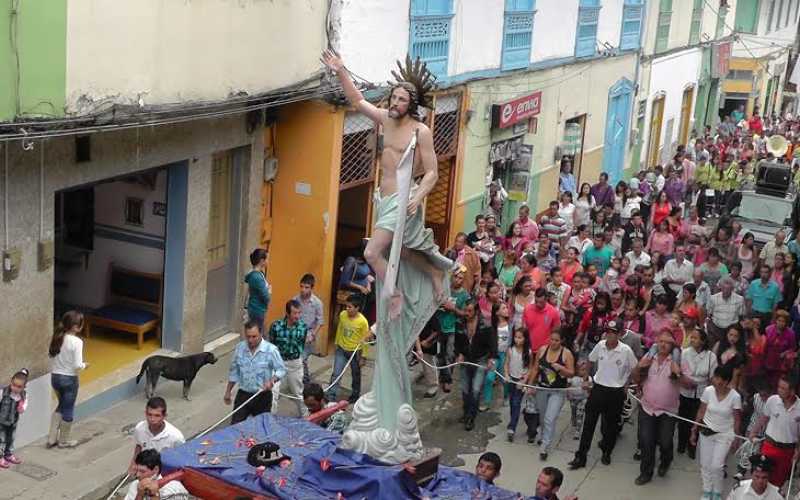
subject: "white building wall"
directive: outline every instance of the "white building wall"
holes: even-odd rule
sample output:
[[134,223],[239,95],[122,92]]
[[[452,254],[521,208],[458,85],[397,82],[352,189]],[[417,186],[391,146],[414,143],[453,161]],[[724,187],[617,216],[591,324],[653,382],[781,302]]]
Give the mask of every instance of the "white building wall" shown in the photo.
[[[463,0],[455,2],[455,14],[450,47],[450,57],[449,74],[454,75],[476,71],[498,68],[501,62],[504,20],[504,0]],[[536,19],[534,19],[534,32],[536,29]]]
[[[220,0],[195,2],[167,0],[83,0],[69,2],[67,22],[67,112],[91,112],[113,103],[133,104],[141,100],[147,105],[202,100],[221,100],[238,93],[258,94],[306,79],[320,70],[319,55],[326,45],[327,0]],[[407,23],[407,15],[396,20]]]
[[[686,88],[692,86],[696,87],[702,61],[702,50],[695,48],[673,54],[654,60],[651,67],[645,122],[645,128],[642,149],[642,161],[646,163],[647,155],[649,148],[649,133],[652,114],[652,104],[654,99],[661,95],[665,95],[664,112],[662,123],[660,145],[664,148],[676,142],[680,124],[683,93]],[[670,144],[667,144],[666,136],[669,131],[668,126],[669,120],[673,120],[673,125],[670,136]],[[695,99],[693,99],[690,119],[694,114]]]
[[341,4],[338,48],[348,67],[360,76],[372,82],[383,83],[391,78],[390,70],[394,68],[394,61],[405,57],[409,48],[409,31],[410,25],[409,14],[410,4],[409,0],[335,0]]
[[[793,45],[797,29],[798,18],[794,15],[796,11],[792,2],[784,1],[790,5],[788,25],[785,25],[786,19],[786,6],[779,16],[780,0],[762,0],[759,15],[757,34],[741,34],[741,40],[734,43],[732,56],[746,58],[761,58],[779,54],[783,56],[787,55],[787,50],[780,52],[782,48],[787,49]],[[771,25],[769,21],[769,15],[773,2],[775,6]],[[776,22],[778,25],[776,30]]]
[[545,61],[549,59],[571,57],[575,55],[575,39],[577,26],[578,6],[578,0],[561,1],[557,0],[539,0],[537,4],[537,12],[534,19],[532,57],[534,63]]

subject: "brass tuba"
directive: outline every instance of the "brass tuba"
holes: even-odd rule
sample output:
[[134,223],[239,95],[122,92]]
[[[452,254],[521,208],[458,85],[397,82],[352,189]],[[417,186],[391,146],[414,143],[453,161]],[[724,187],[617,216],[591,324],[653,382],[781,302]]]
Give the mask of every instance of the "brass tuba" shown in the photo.
[[775,157],[779,157],[784,155],[788,151],[789,143],[785,137],[781,135],[776,134],[769,137],[766,144],[766,148],[768,152],[772,153]]

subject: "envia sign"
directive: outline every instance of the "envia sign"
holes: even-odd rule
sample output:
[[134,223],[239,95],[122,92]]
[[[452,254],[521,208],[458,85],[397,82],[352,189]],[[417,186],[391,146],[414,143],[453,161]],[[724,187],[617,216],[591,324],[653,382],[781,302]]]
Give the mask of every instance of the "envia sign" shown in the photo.
[[492,127],[497,128],[507,128],[517,123],[528,119],[539,114],[541,110],[541,101],[542,91],[537,91],[533,93],[501,104],[492,105]]

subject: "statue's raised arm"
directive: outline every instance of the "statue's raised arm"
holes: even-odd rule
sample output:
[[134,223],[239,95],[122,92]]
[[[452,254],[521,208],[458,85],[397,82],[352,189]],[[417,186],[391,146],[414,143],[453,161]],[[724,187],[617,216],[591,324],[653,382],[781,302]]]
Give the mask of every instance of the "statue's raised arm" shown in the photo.
[[340,55],[331,49],[327,49],[322,53],[321,60],[326,67],[336,74],[339,80],[346,97],[350,103],[357,110],[378,124],[381,124],[387,115],[387,111],[379,108],[367,101],[355,85]]

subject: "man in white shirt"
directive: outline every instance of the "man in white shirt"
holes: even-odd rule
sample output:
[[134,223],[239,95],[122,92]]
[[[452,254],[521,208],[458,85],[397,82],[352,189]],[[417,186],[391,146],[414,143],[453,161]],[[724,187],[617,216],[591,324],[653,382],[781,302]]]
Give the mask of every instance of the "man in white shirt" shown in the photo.
[[778,382],[777,390],[778,394],[769,397],[764,408],[764,413],[750,432],[750,438],[754,440],[766,424],[765,439],[762,445],[761,453],[773,461],[774,466],[769,476],[770,483],[780,488],[789,476],[793,465],[800,455],[800,447],[798,447],[798,422],[800,422],[800,402],[795,391],[796,384],[783,375]]
[[766,243],[759,254],[759,259],[761,263],[769,265],[770,267],[774,267],[775,263],[775,255],[780,252],[785,254],[788,253],[788,248],[785,243],[786,235],[785,231],[781,229],[776,232],[774,240]]
[[684,245],[680,244],[675,246],[675,256],[666,263],[664,269],[664,277],[662,281],[662,285],[667,285],[676,297],[681,292],[683,285],[691,281],[693,276],[694,268],[693,264],[685,258],[686,254],[686,250]]
[[600,449],[603,451],[601,460],[603,464],[609,465],[618,434],[618,426],[626,397],[625,389],[632,371],[637,365],[637,360],[630,347],[619,341],[619,324],[613,320],[606,324],[605,339],[600,341],[592,350],[588,358],[596,369],[593,386],[586,404],[585,417],[579,448],[569,466],[573,470],[585,467],[588,453],[598,419],[602,416]]
[[145,420],[138,423],[134,429],[133,434],[135,445],[133,457],[129,469],[129,474],[134,475],[136,470],[136,458],[143,450],[154,450],[160,452],[168,448],[183,444],[185,440],[183,434],[173,425],[166,421],[167,411],[166,401],[160,397],[153,397],[148,400],[145,410]]
[[739,322],[743,316],[745,311],[745,305],[744,298],[740,295],[732,292],[735,285],[733,280],[729,277],[724,277],[719,282],[720,292],[711,296],[707,305],[707,315],[709,319],[707,326],[710,335],[717,339],[721,338],[727,331],[728,327]]
[[651,259],[650,255],[643,251],[644,244],[642,240],[638,238],[634,238],[632,241],[632,250],[626,253],[625,256],[630,261],[629,274],[632,274],[634,269],[639,265],[645,266],[645,267],[650,265]]
[[153,449],[140,452],[135,459],[135,475],[137,479],[131,483],[124,500],[153,500],[157,499],[168,500],[188,500],[190,494],[179,481],[170,481],[159,488],[159,482],[162,478],[161,473],[162,467],[160,453]]
[[740,482],[734,486],[726,500],[784,500],[777,487],[769,483],[769,476],[774,466],[773,462],[767,457],[763,455],[755,455],[750,458],[752,469],[751,479]]

